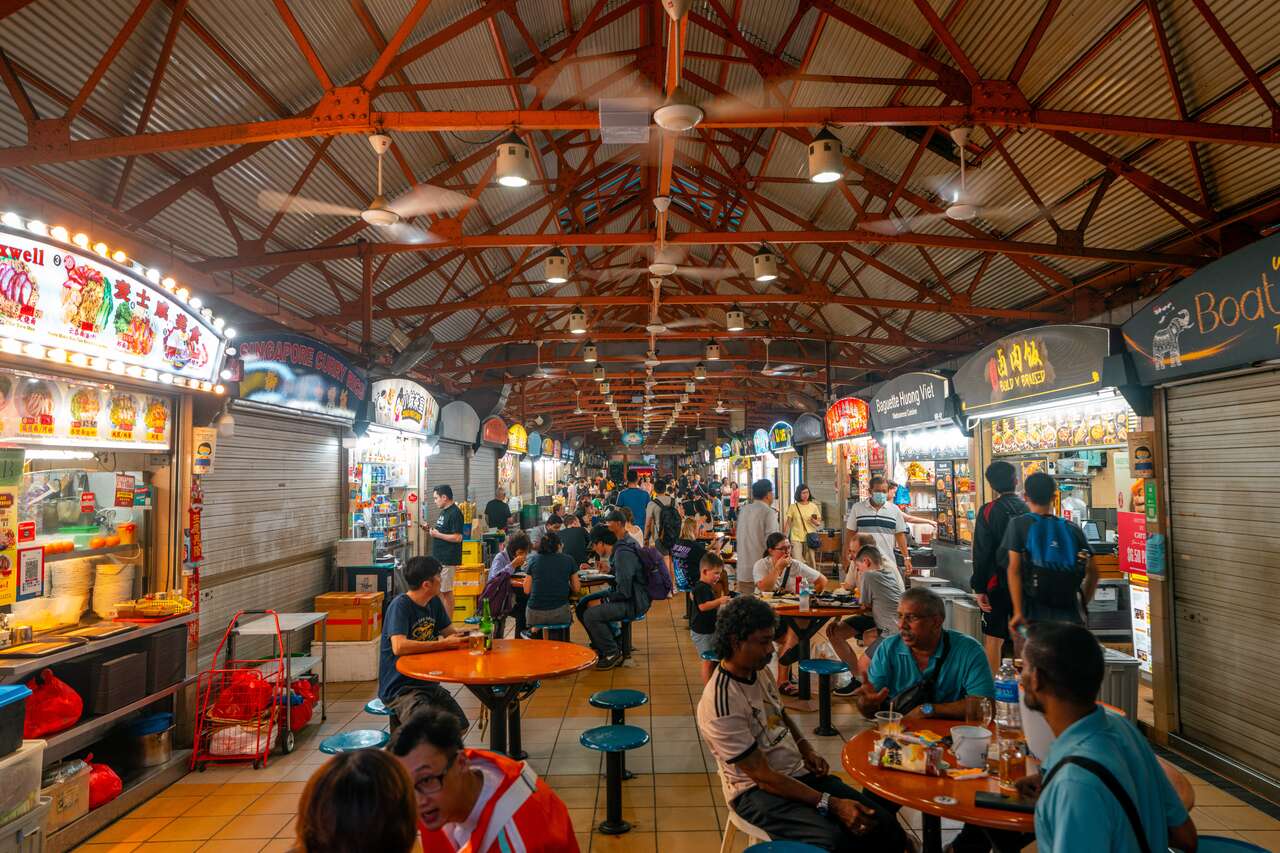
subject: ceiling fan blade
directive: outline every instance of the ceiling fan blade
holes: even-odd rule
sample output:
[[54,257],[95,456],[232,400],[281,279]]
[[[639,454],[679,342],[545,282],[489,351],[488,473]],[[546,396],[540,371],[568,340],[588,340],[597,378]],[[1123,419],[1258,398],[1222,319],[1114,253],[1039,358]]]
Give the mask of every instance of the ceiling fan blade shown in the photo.
[[893,235],[913,232],[920,228],[949,218],[942,213],[902,217],[896,216],[870,218],[862,221],[858,226],[862,229],[888,235]]
[[380,231],[387,236],[389,242],[412,244],[421,244],[425,245],[443,242],[443,240],[439,235],[402,221],[388,226],[379,226]]
[[688,278],[704,280],[714,280],[744,275],[743,271],[735,267],[682,267],[677,268],[676,274]]
[[699,318],[682,318],[662,323],[668,330],[701,326],[706,324],[705,319]]
[[305,213],[315,215],[325,215],[359,217],[361,211],[355,208],[270,190],[262,190],[258,196],[258,205],[265,210],[282,211],[286,213]]
[[451,215],[476,203],[474,199],[464,194],[429,184],[418,184],[386,205],[403,218],[407,218],[444,213]]
[[623,280],[649,271],[646,267],[633,267],[631,268],[609,268],[597,270],[586,268],[582,269],[577,273],[583,277],[598,280]]

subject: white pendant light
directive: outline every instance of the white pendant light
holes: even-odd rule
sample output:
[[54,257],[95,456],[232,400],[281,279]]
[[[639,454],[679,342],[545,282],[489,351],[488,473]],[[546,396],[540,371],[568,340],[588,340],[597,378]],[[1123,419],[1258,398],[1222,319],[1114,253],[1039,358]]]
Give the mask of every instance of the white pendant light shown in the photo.
[[705,359],[708,361],[716,361],[720,360],[721,352],[719,345],[713,342],[709,342],[705,348]]
[[585,334],[587,319],[585,312],[579,307],[575,306],[571,312],[569,318],[569,329],[571,333],[576,335]]
[[776,255],[766,247],[762,247],[753,257],[753,270],[755,280],[763,282],[772,281],[778,277],[778,260]]
[[495,171],[496,180],[500,185],[508,187],[523,187],[529,184],[533,175],[533,167],[530,149],[519,136],[512,132],[498,144]]
[[844,166],[840,139],[824,126],[808,145],[808,164],[810,181],[817,183],[829,183],[837,181],[843,176]]
[[685,387],[685,392],[688,394],[692,394],[696,392],[696,384],[692,381],[687,381]]
[[700,381],[705,380],[707,377],[705,366],[700,363],[695,366],[694,375],[694,379]]
[[600,385],[600,394],[608,396],[611,392],[610,384],[606,381]]
[[675,132],[686,132],[697,126],[705,116],[704,111],[691,101],[680,86],[676,86],[663,104],[653,112],[654,123],[665,130]]
[[546,282],[554,284],[560,284],[568,281],[569,263],[569,258],[562,250],[556,247],[544,257],[544,274]]
[[597,365],[593,370],[592,377],[595,382],[605,382],[606,374],[605,368],[601,365]]
[[730,332],[736,332],[743,331],[745,327],[745,315],[741,308],[735,304],[726,313],[726,329]]
[[593,342],[589,342],[584,346],[583,355],[583,360],[587,363],[595,363],[598,359],[598,348]]

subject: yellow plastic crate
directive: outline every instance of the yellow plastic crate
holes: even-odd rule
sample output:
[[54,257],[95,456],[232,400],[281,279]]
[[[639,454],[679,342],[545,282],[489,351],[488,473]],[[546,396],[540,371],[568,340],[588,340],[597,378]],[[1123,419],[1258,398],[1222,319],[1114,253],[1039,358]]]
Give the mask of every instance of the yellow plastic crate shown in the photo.
[[451,621],[460,622],[476,614],[478,595],[459,595],[455,587],[454,610]]
[[481,563],[482,559],[482,545],[481,541],[465,540],[462,543],[462,560],[464,564],[475,563]]

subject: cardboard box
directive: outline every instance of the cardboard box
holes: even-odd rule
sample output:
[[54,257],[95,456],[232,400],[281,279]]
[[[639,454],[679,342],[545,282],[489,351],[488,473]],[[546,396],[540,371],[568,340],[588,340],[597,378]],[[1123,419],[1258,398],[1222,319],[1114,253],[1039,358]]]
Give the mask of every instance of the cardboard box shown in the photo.
[[314,631],[314,640],[319,641],[326,639],[331,642],[350,642],[367,641],[381,636],[383,592],[330,592],[315,597],[315,611],[328,613],[327,628],[317,624]]
[[89,783],[90,769],[86,764],[79,771],[42,789],[40,796],[51,799],[46,825],[46,832],[51,833],[56,831],[88,813],[89,809]]

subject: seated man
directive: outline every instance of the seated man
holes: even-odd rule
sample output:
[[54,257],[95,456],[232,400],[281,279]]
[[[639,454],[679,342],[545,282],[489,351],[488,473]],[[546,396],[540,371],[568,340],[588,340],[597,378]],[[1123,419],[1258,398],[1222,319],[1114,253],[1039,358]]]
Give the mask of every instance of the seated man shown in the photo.
[[754,596],[739,596],[720,608],[713,641],[720,663],[704,688],[696,713],[698,730],[715,757],[726,800],[733,811],[777,840],[807,843],[826,850],[899,852],[909,849],[905,834],[894,816],[876,807],[829,771],[828,762],[817,754],[788,716],[773,679],[760,675],[772,658],[776,618],[770,606]]
[[578,615],[599,657],[597,668],[603,670],[612,669],[622,664],[623,653],[609,623],[641,615],[649,609],[650,603],[644,571],[635,542],[629,538],[620,541],[610,529],[596,528],[591,535],[592,548],[599,558],[608,562],[614,581],[612,590],[595,605],[579,607]]
[[[896,567],[885,564],[878,549],[873,545],[864,545],[856,553],[848,576],[842,586],[847,589],[858,588],[861,613],[830,624],[827,629],[827,636],[835,652],[859,676],[845,688],[834,688],[833,692],[839,695],[851,695],[858,685],[858,680],[865,681],[871,661],[882,637],[896,633],[897,610],[904,592],[902,579]],[[858,636],[865,649],[865,654],[858,656],[849,641]]]
[[579,846],[565,805],[528,764],[491,752],[463,747],[462,731],[453,716],[439,709],[425,709],[404,723],[388,747],[407,769],[413,781],[418,807],[420,837],[424,853],[452,853],[461,849],[476,853],[501,853],[523,850],[527,853],[577,853]]
[[399,656],[461,648],[467,641],[452,624],[440,597],[442,565],[434,557],[416,556],[406,564],[403,576],[409,590],[393,599],[386,611],[380,647],[378,696],[391,712],[390,727],[392,734],[417,711],[425,707],[440,707],[456,716],[464,729],[469,725],[466,715],[450,693],[440,684],[413,679],[399,672],[395,665]]
[[[1041,767],[1042,776],[1026,778],[1020,786],[1024,794],[1039,793],[1035,817],[1037,848],[1044,853],[1083,851],[1195,850],[1197,843],[1196,827],[1145,738],[1130,721],[1108,713],[1096,704],[1105,669],[1102,649],[1086,627],[1066,623],[1042,622],[1030,625],[1023,653],[1021,684],[1028,709],[1043,712],[1056,738]],[[1134,826],[1118,796],[1126,795],[1139,823]],[[1103,780],[1108,776],[1118,784],[1114,789]],[[1147,842],[1139,845],[1138,834]]]

